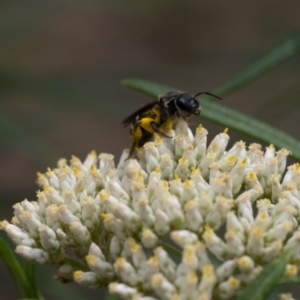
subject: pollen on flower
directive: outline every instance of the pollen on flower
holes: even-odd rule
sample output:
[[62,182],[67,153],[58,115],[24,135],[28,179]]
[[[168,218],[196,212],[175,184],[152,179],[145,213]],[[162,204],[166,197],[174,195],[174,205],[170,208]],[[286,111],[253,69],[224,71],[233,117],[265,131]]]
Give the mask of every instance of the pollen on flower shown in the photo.
[[103,189],[103,190],[100,191],[99,194],[100,199],[104,202],[108,200],[109,196],[109,192],[108,191]]
[[229,155],[227,158],[227,163],[230,164],[234,164],[236,161],[236,156],[234,155]]
[[114,264],[114,266],[117,270],[121,269],[125,266],[126,262],[126,261],[125,259],[120,257],[121,258],[118,258]]
[[151,257],[150,257],[147,262],[148,264],[153,266],[154,267],[158,266],[159,265],[159,261],[157,256],[155,255]]
[[294,277],[296,276],[298,272],[298,268],[297,266],[293,264],[290,264],[286,266],[285,273],[285,277],[290,278]]
[[213,266],[211,265],[205,265],[202,270],[203,274],[203,277],[208,281],[213,280],[214,278]]
[[187,158],[183,157],[180,159],[179,160],[179,165],[186,165],[184,166],[188,165],[188,161]]
[[256,179],[256,174],[253,172],[248,172],[246,175],[246,180],[248,181],[252,181]]
[[214,231],[213,233],[213,231],[210,227],[206,226],[205,225],[204,233],[203,238],[204,236],[204,239],[208,241],[212,239]]
[[250,257],[246,256],[242,256],[242,257],[238,259],[238,265],[241,270],[248,271],[254,267],[254,263],[253,261]]
[[257,227],[258,228],[254,228],[251,232],[251,235],[252,237],[257,239],[262,237],[263,235],[263,230],[261,228]]
[[46,185],[42,188],[44,188],[44,192],[49,195],[50,194],[52,193],[51,187],[47,185]]
[[188,276],[188,281],[190,284],[197,283],[198,279],[197,275],[195,274],[197,273],[193,273]]
[[83,272],[81,271],[75,271],[73,274],[75,282],[76,281],[81,281],[83,277]]
[[247,158],[243,158],[242,160],[238,162],[238,165],[241,167],[245,165],[246,165],[247,161]]
[[96,259],[97,258],[93,255],[87,255],[85,258],[87,262],[88,263],[92,265],[95,263]]
[[228,128],[225,128],[223,132],[223,133],[227,134],[228,132]]
[[232,276],[229,278],[229,283],[232,288],[235,289],[239,288],[240,284],[240,281],[236,278]]

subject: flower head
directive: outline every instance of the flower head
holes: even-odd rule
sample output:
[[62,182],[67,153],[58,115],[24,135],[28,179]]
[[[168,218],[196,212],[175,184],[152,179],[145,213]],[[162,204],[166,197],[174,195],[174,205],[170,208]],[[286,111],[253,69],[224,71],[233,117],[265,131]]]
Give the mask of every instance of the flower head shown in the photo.
[[[83,163],[74,156],[70,161],[60,160],[57,168],[47,170],[46,174],[38,174],[38,183],[42,188],[37,194],[37,201],[26,200],[14,205],[14,216],[10,223],[2,220],[1,227],[17,246],[15,251],[32,262],[54,265],[58,271],[58,277],[64,280],[73,280],[87,287],[97,287],[108,286],[111,292],[125,299],[209,299],[217,298],[228,299],[245,286],[260,272],[263,266],[281,254],[287,248],[291,253],[290,263],[286,270],[286,277],[296,276],[300,260],[300,234],[298,230],[300,219],[300,164],[291,165],[284,176],[288,151],[284,149],[277,151],[270,145],[264,153],[259,144],[252,144],[247,148],[244,142],[236,142],[231,149],[226,150],[229,138],[226,130],[215,137],[208,146],[207,141],[207,130],[199,125],[194,136],[185,121],[179,120],[172,139],[157,136],[154,142],[147,143],[138,153],[139,160],[131,159],[125,160],[129,152],[124,151],[116,167],[112,155],[90,153]],[[174,261],[166,250],[165,237],[170,237],[177,247],[180,261]],[[213,265],[212,255],[220,262]],[[226,233],[220,234],[220,228],[224,228]]]

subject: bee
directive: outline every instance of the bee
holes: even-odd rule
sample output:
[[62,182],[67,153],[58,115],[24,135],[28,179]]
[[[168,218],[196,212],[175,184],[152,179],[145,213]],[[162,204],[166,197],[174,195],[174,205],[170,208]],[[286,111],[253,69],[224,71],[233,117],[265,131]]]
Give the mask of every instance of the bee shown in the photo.
[[135,150],[142,147],[146,142],[150,141],[155,133],[168,138],[173,138],[166,133],[172,129],[174,121],[180,118],[186,120],[193,115],[199,115],[201,111],[201,107],[196,98],[203,94],[209,95],[219,99],[221,98],[213,94],[206,92],[201,92],[194,95],[189,93],[176,91],[170,91],[160,96],[147,104],[127,117],[123,122],[124,128],[131,124],[130,133],[132,140],[128,158],[132,157]]

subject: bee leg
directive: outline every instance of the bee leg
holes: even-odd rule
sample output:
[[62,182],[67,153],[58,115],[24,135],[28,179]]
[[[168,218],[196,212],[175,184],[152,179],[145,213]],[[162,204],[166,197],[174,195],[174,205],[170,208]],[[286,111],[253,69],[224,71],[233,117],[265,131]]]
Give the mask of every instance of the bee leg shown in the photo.
[[131,158],[132,158],[134,152],[137,145],[137,143],[136,142],[132,142],[129,152],[129,154],[125,161],[126,161]]
[[157,133],[158,133],[163,136],[168,138],[172,138],[173,137],[166,134],[166,133],[161,130],[160,129],[157,123],[155,122],[151,122],[150,124],[153,130]]

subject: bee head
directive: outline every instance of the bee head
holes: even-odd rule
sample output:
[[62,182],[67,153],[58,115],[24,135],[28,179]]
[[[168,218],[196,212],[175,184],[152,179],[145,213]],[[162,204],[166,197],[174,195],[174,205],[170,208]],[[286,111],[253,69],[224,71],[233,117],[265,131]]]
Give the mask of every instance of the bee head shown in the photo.
[[198,101],[195,98],[197,97],[187,93],[183,93],[179,95],[175,101],[176,101],[176,108],[188,114],[188,115],[195,114],[193,115],[198,115],[200,114],[201,108]]

